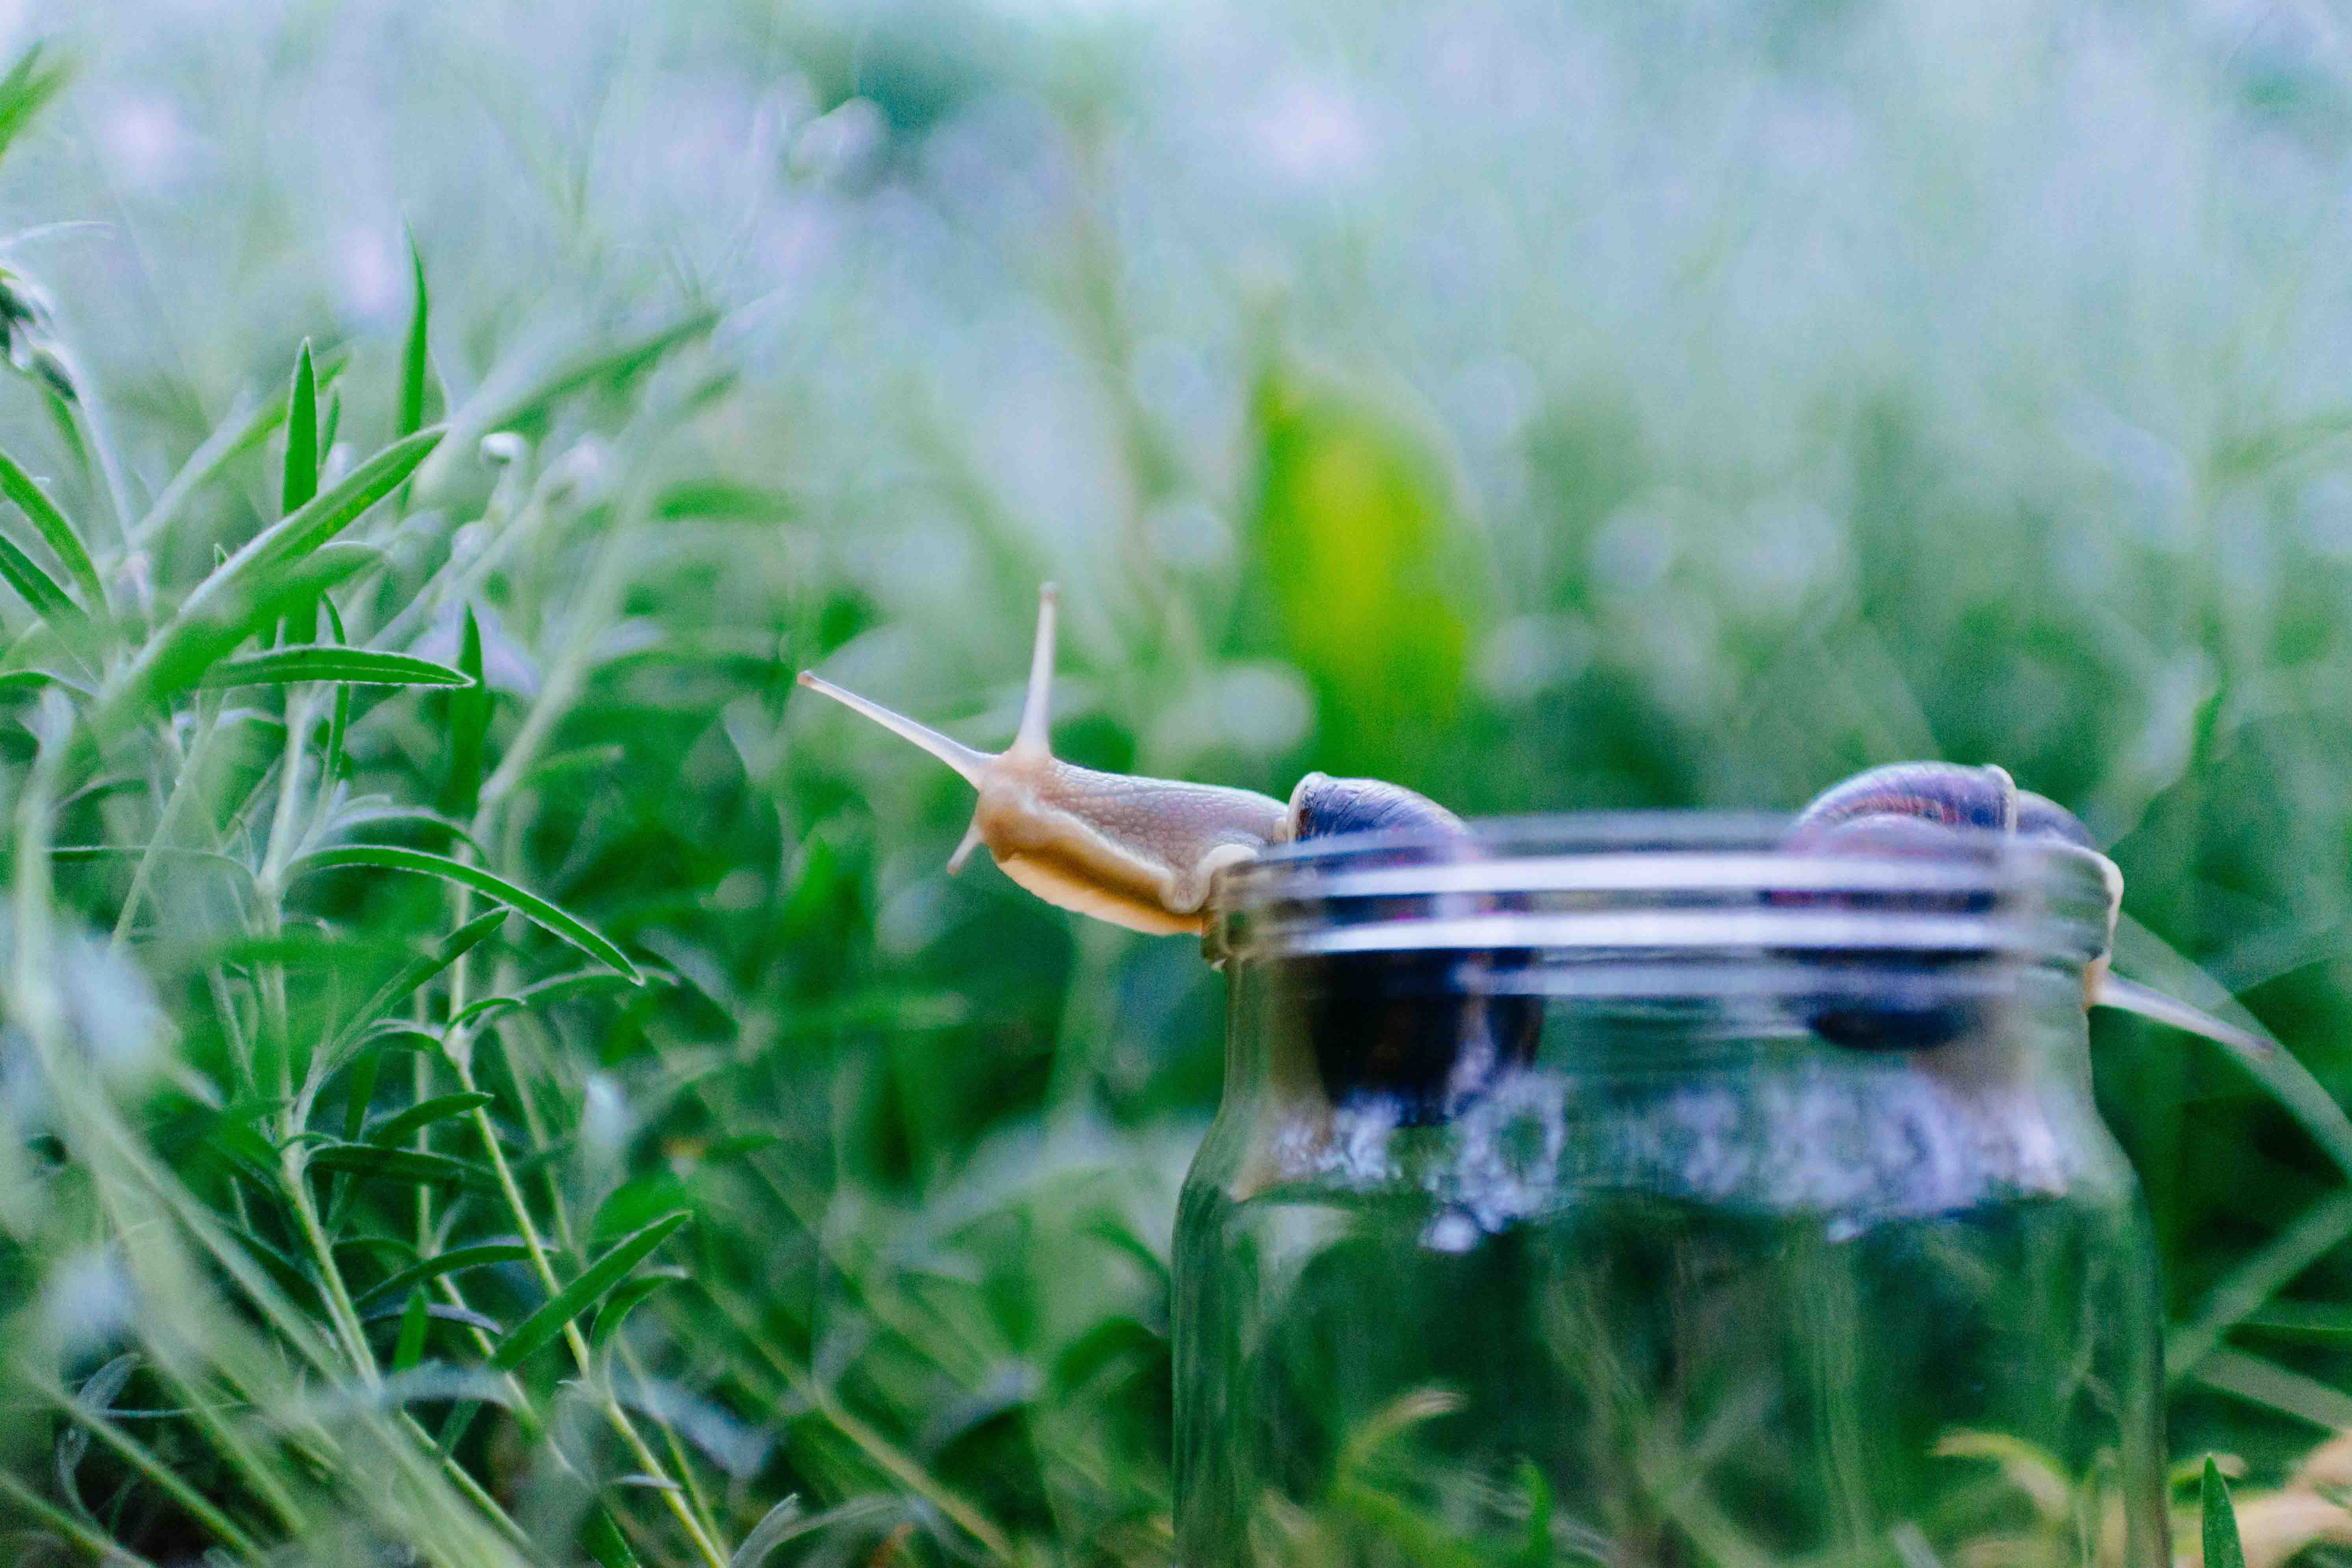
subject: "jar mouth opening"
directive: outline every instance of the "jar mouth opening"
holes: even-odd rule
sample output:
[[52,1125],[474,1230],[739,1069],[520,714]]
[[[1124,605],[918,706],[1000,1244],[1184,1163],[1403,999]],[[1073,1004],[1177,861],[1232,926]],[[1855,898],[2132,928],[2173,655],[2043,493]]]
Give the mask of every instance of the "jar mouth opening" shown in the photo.
[[1496,952],[1540,963],[1738,963],[1741,957],[1913,967],[1997,960],[2084,967],[2109,947],[2117,878],[2106,858],[2068,843],[1958,827],[1920,846],[1788,848],[1781,843],[1791,819],[1769,815],[1687,812],[1576,814],[1473,821],[1462,835],[1391,832],[1339,836],[1286,845],[1222,871],[1213,889],[1203,942],[1213,961],[1381,953]]

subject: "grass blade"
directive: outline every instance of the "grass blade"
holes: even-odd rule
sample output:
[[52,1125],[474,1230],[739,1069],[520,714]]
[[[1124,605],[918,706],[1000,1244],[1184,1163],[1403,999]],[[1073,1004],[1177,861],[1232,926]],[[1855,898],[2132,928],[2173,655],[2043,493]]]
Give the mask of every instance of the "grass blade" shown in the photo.
[[[2311,1072],[2216,980],[2127,914],[2118,921],[2115,942],[2118,966],[2151,976],[2160,1002],[2169,997],[2181,998],[2234,1029],[2231,1037],[2200,1030],[2236,1059],[2299,1124],[2347,1176],[2352,1176],[2352,1120]],[[2125,980],[2118,989],[2144,990]],[[2162,1020],[2188,1029],[2191,1025],[2168,1018]]]
[[448,719],[448,771],[441,792],[441,811],[456,820],[470,819],[477,809],[485,761],[488,731],[492,713],[491,693],[483,679],[483,648],[479,627],[471,604],[467,605],[463,624],[457,668],[469,679],[469,689],[450,698]]
[[492,1353],[490,1364],[499,1370],[512,1371],[623,1279],[636,1264],[692,1217],[688,1210],[666,1215],[624,1237],[549,1301],[509,1331]]
[[324,644],[284,648],[224,661],[209,669],[197,683],[204,689],[249,685],[278,685],[313,681],[392,686],[466,687],[473,682],[457,669],[411,656]]
[[428,330],[429,299],[424,265],[413,231],[407,237],[414,284],[414,303],[404,348],[395,425],[395,438],[404,438],[422,429],[429,353]]
[[494,1096],[479,1091],[463,1091],[425,1100],[393,1116],[365,1136],[365,1142],[387,1147],[398,1145],[418,1129],[430,1123],[464,1114],[473,1109],[493,1103]]
[[70,61],[44,62],[45,43],[37,41],[21,54],[0,82],[0,155],[4,155],[17,136],[64,88],[74,70]]
[[2204,1463],[2201,1488],[2202,1560],[2205,1568],[2246,1568],[2242,1542],[2226,1483],[2210,1455]]
[[[142,548],[174,519],[189,496],[211,481],[228,462],[258,446],[285,423],[289,393],[282,390],[258,407],[241,400],[189,457],[130,533],[131,547]],[[349,363],[348,354],[339,350],[314,363],[316,386],[322,391],[333,385]]]
[[356,1045],[388,1015],[393,1005],[444,971],[496,931],[507,917],[504,909],[480,914],[460,926],[433,948],[402,965],[352,1015],[351,1021],[320,1054],[311,1071],[312,1079],[321,1081],[340,1067],[345,1052]]
[[319,458],[317,389],[310,341],[305,339],[299,348],[290,386],[285,426],[286,447],[281,488],[281,515],[292,515],[317,494]]
[[603,1503],[591,1503],[581,1534],[582,1543],[599,1568],[640,1568],[640,1561]]
[[469,1004],[451,1019],[451,1027],[465,1028],[485,1017],[509,1010],[526,1010],[599,991],[622,983],[619,975],[598,970],[559,976],[524,987],[519,994],[489,995]]
[[616,1333],[631,1311],[656,1291],[685,1276],[683,1269],[656,1270],[625,1282],[614,1290],[599,1310],[589,1337],[592,1346],[601,1348]]
[[51,622],[79,618],[79,608],[59,585],[16,543],[0,533],[0,574],[37,616]]
[[311,1169],[345,1173],[365,1180],[380,1180],[405,1185],[462,1185],[491,1190],[496,1184],[489,1171],[454,1157],[409,1149],[390,1149],[366,1143],[355,1144],[334,1142],[311,1150],[306,1162]]
[[35,526],[82,593],[86,605],[94,609],[104,603],[102,587],[89,554],[69,521],[24,468],[5,452],[0,452],[0,492],[17,507]]
[[378,1300],[400,1294],[446,1275],[472,1268],[527,1260],[529,1248],[518,1243],[488,1243],[451,1248],[411,1265],[359,1296],[354,1304],[362,1308]]
[[2314,1205],[2269,1243],[2222,1279],[2208,1295],[2194,1319],[2168,1330],[2164,1351],[2167,1379],[2175,1381],[2191,1374],[2223,1339],[2228,1331],[2267,1303],[2305,1270],[2352,1236],[2352,1190],[2340,1190]]
[[416,1365],[421,1358],[430,1323],[429,1300],[421,1289],[412,1291],[402,1314],[400,1330],[391,1367],[394,1373],[404,1372]]
[[446,857],[390,845],[346,845],[318,850],[302,858],[298,868],[304,872],[352,867],[373,867],[436,877],[468,888],[503,904],[618,972],[634,984],[642,984],[642,974],[621,949],[584,922],[551,902],[481,868]]

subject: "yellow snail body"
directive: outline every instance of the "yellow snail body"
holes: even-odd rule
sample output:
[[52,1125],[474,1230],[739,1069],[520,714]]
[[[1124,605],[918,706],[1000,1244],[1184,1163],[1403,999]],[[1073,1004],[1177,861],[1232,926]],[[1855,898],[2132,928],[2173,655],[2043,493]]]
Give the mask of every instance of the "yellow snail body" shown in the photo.
[[982,845],[1013,880],[1048,902],[1151,934],[1199,933],[1215,871],[1282,843],[1343,833],[1408,827],[1454,834],[1465,831],[1458,816],[1412,791],[1377,780],[1336,778],[1312,772],[1299,781],[1287,804],[1248,790],[1103,773],[1072,765],[1052,755],[1049,734],[1057,594],[1050,583],[1043,589],[1028,685],[1015,738],[1003,753],[984,753],[803,670],[799,682],[851,708],[949,763],[979,791],[976,812],[948,868],[955,873]]

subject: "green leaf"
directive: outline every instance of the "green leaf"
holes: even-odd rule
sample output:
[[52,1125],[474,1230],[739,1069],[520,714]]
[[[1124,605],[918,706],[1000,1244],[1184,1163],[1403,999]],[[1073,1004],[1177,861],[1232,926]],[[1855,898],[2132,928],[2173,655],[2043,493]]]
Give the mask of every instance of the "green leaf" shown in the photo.
[[2204,1568],[2246,1568],[2242,1545],[2228,1489],[2213,1459],[2209,1455],[2204,1466],[2201,1488],[2202,1542]]
[[[293,1301],[310,1301],[317,1299],[317,1281],[305,1267],[248,1229],[226,1224],[225,1230]],[[259,1177],[274,1184],[278,1175],[274,1159],[260,1166]]]
[[567,396],[599,384],[617,389],[649,369],[677,349],[709,332],[720,320],[717,312],[705,310],[638,340],[612,350],[581,354],[557,366],[530,389],[500,405],[478,426],[483,429],[499,429],[533,419]]
[[392,1371],[404,1372],[416,1365],[421,1359],[430,1321],[429,1302],[423,1289],[415,1289],[409,1297],[402,1315],[400,1331],[392,1363]]
[[656,1269],[624,1282],[613,1291],[599,1310],[589,1336],[592,1348],[601,1349],[618,1331],[630,1313],[645,1300],[667,1285],[688,1277],[683,1268]]
[[467,605],[463,623],[457,668],[471,681],[468,689],[448,700],[448,766],[440,798],[441,810],[454,819],[469,820],[476,811],[484,767],[488,727],[492,714],[492,695],[483,679],[483,648],[478,624],[471,604]]
[[500,1012],[544,1005],[624,984],[622,977],[604,970],[558,976],[527,987],[518,994],[486,996],[467,1005],[450,1021],[453,1027],[462,1027]]
[[87,695],[87,691],[77,683],[47,669],[26,668],[0,673],[0,693],[35,689],[44,686],[55,684]]
[[667,521],[706,519],[719,521],[770,521],[790,517],[795,510],[788,498],[772,491],[725,483],[682,484],[668,490],[654,504],[653,515]]
[[315,376],[310,341],[305,339],[299,348],[289,393],[285,428],[285,457],[281,489],[281,516],[293,514],[316,495],[319,472],[318,412]]
[[0,492],[17,507],[36,527],[69,575],[81,589],[86,605],[94,609],[104,604],[103,590],[90,556],[69,521],[25,470],[4,452],[0,452]]
[[[351,682],[337,683],[327,742],[323,752],[313,820],[323,820],[328,815],[336,786],[344,772],[344,752],[352,703]],[[349,643],[344,627],[332,599],[322,595],[319,602],[331,636],[325,640],[339,647]]]
[[347,1023],[321,1051],[311,1072],[321,1079],[340,1067],[346,1052],[382,1025],[393,1005],[438,974],[491,934],[505,921],[507,910],[488,910],[461,925],[431,949],[415,956],[394,972],[351,1016]]
[[1253,528],[1267,588],[1281,617],[1286,648],[1317,691],[1318,766],[1410,781],[1459,700],[1472,642],[1467,587],[1477,579],[1462,558],[1470,536],[1459,527],[1444,466],[1409,426],[1370,403],[1276,372],[1258,386],[1254,412],[1262,442]]
[[346,845],[318,850],[303,857],[298,866],[304,872],[353,867],[373,867],[436,877],[470,888],[503,904],[618,972],[634,984],[642,984],[643,976],[623,951],[581,920],[543,899],[481,868],[445,857],[394,846],[375,845]]
[[429,1098],[399,1112],[365,1135],[365,1142],[382,1146],[397,1146],[420,1128],[491,1104],[495,1097],[480,1091],[467,1091]]
[[424,265],[413,231],[407,236],[414,283],[414,303],[404,348],[395,422],[395,437],[405,437],[423,428],[429,356],[428,328],[429,300]]
[[334,486],[257,535],[199,584],[170,622],[145,645],[116,683],[110,699],[116,711],[186,690],[213,664],[252,633],[284,603],[316,598],[322,586],[286,569],[306,560],[399,486],[440,440],[439,430],[413,434],[375,454]]
[[690,1207],[694,1201],[691,1190],[675,1171],[664,1168],[625,1181],[604,1200],[593,1215],[587,1234],[593,1242],[625,1236],[673,1210]]
[[617,1283],[640,1261],[692,1217],[687,1211],[676,1211],[639,1229],[614,1245],[550,1300],[509,1331],[492,1352],[490,1365],[499,1370],[512,1371]]
[[[178,470],[129,535],[134,547],[143,547],[176,516],[189,496],[210,481],[225,465],[262,443],[285,422],[289,391],[280,391],[258,407],[238,406],[211,432]],[[349,353],[339,350],[315,364],[317,387],[323,389],[332,384],[348,366]]]
[[405,1185],[467,1185],[488,1189],[496,1185],[490,1173],[479,1166],[448,1156],[415,1150],[383,1148],[373,1144],[333,1142],[311,1151],[307,1163],[310,1168]]
[[15,60],[5,79],[0,79],[0,155],[4,155],[15,140],[66,85],[72,74],[72,65],[66,61],[43,62],[46,43],[37,40]]
[[341,393],[337,390],[331,395],[320,424],[318,448],[322,468],[339,434],[342,407]]
[[452,1248],[411,1265],[355,1298],[354,1306],[362,1308],[374,1301],[426,1284],[441,1276],[482,1267],[528,1260],[528,1247],[518,1243],[487,1243]]
[[197,683],[204,688],[327,681],[390,686],[463,687],[471,683],[467,676],[457,669],[413,656],[330,645],[311,645],[282,648],[226,660],[211,668]]
[[50,621],[79,619],[79,608],[58,584],[15,542],[0,533],[0,574],[37,616]]
[[601,1568],[640,1568],[639,1560],[603,1503],[597,1502],[590,1505],[582,1527],[582,1545]]

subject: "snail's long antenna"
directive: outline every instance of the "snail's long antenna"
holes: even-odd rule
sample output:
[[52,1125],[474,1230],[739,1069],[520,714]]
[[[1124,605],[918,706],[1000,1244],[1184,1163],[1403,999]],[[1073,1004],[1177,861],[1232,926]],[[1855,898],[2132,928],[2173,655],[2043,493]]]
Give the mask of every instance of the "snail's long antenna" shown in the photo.
[[1039,610],[1030,675],[1013,749],[1050,755],[1051,692],[1055,663],[1057,587],[1049,582],[1041,586]]
[[2352,1119],[2302,1063],[2274,1039],[2229,1024],[2190,1005],[2149,987],[2109,973],[2102,977],[2092,993],[2092,1005],[2116,1007],[2216,1042],[2234,1058],[2273,1095],[2347,1175],[2352,1175]]
[[930,728],[827,681],[808,670],[802,670],[797,682],[850,708],[917,745],[956,770],[968,782],[978,787],[994,756],[966,746]]
[[2281,1054],[2277,1045],[2151,987],[2109,973],[2100,978],[2091,996],[2091,1005],[2129,1012],[2219,1043],[2240,1056],[2269,1058]]

